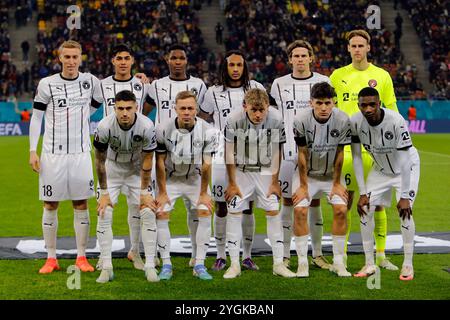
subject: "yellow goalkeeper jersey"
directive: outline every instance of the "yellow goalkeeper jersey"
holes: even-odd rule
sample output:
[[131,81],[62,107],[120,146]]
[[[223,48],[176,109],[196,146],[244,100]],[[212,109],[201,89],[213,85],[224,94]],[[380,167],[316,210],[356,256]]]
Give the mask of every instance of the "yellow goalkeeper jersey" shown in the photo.
[[369,86],[374,88],[379,92],[381,101],[385,107],[398,112],[398,109],[396,105],[396,99],[392,79],[387,71],[370,63],[368,68],[366,70],[362,71],[355,69],[352,64],[337,69],[331,74],[330,79],[333,87],[335,88],[337,96],[337,107],[346,113],[350,117],[354,114],[359,111],[357,103],[358,101],[358,94],[361,89]]

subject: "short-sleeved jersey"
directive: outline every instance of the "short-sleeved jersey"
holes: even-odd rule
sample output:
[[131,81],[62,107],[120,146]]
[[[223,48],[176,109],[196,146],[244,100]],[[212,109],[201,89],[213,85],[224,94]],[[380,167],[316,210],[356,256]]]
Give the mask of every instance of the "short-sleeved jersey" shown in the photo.
[[[244,87],[227,87],[224,91],[224,87],[216,85],[209,88],[208,89],[205,95],[203,104],[199,107],[202,111],[213,115],[215,129],[216,128],[221,131],[225,128],[226,118],[233,111],[243,107],[245,92]],[[251,80],[249,85],[249,89],[257,88],[260,89],[265,90],[264,86],[258,82]]]
[[90,142],[89,122],[91,105],[98,108],[103,101],[100,88],[100,83],[99,79],[89,73],[80,73],[76,79],[64,79],[61,74],[55,74],[40,80],[34,100],[34,108],[45,111],[45,127],[42,152],[46,153],[63,154],[89,152],[91,147]]
[[310,95],[312,86],[317,83],[322,82],[330,83],[330,79],[328,77],[315,72],[312,72],[311,76],[306,78],[296,78],[291,74],[286,75],[275,79],[271,87],[270,95],[275,101],[278,108],[282,113],[286,130],[287,141],[284,146],[283,158],[287,160],[297,160],[297,151],[293,135],[293,128],[292,126],[293,120],[299,110],[306,108],[310,108]]
[[193,175],[201,174],[201,169],[203,162],[203,155],[213,155],[217,148],[217,130],[205,121],[197,117],[196,122],[191,131],[184,129],[178,127],[177,116],[159,125],[156,127],[157,144],[156,152],[167,154],[165,161],[166,173],[168,177],[175,176],[186,176],[186,178]]
[[156,141],[155,128],[153,122],[147,117],[139,113],[136,113],[135,123],[128,129],[123,129],[118,122],[115,114],[111,114],[100,121],[94,135],[94,146],[100,150],[107,150],[107,159],[121,163],[133,162],[140,161],[141,152],[153,152],[156,148]]
[[253,124],[248,117],[247,113],[243,110],[237,110],[228,116],[224,132],[225,142],[235,143],[235,163],[238,168],[243,171],[260,171],[263,167],[266,168],[270,167],[272,163],[273,148],[286,142],[286,137],[285,130],[281,113],[273,107],[269,107],[268,113],[264,122],[257,125]]
[[198,106],[202,104],[207,89],[205,84],[201,79],[191,76],[190,76],[185,80],[176,80],[172,79],[168,76],[155,80],[151,83],[149,93],[151,98],[153,99],[156,106],[156,112],[155,125],[157,126],[161,123],[165,123],[170,119],[176,117],[176,113],[174,109],[176,96],[179,92],[189,90],[196,94]]
[[308,167],[308,176],[332,176],[334,169],[334,162],[338,146],[350,145],[351,141],[351,129],[349,117],[343,112],[334,107],[329,119],[324,123],[319,123],[316,119],[312,108],[300,110],[297,114],[294,120],[293,124],[295,140],[298,146],[306,146],[309,152]]
[[400,174],[402,166],[407,164],[400,163],[397,154],[399,149],[406,149],[413,146],[406,122],[400,114],[394,111],[387,109],[381,109],[382,115],[382,122],[376,126],[371,126],[361,112],[357,113],[351,117],[352,133],[352,142],[357,143],[362,143],[363,147],[367,150],[374,160],[374,168],[386,174],[396,175],[394,174]]
[[368,68],[362,71],[355,69],[352,64],[343,67],[335,70],[330,77],[331,82],[337,94],[337,107],[351,117],[355,113],[359,112],[358,104],[358,95],[360,90],[366,87],[373,87],[379,92],[381,101],[385,107],[398,112],[396,104],[396,99],[392,79],[387,71],[370,63]]
[[142,113],[144,102],[146,101],[150,103],[152,102],[148,94],[149,93],[150,85],[146,84],[147,85],[142,84],[141,80],[133,76],[133,77],[128,80],[116,80],[113,75],[101,80],[101,89],[104,103],[103,106],[103,113],[104,117],[114,113],[115,99],[115,95],[119,92],[125,90],[131,91],[135,95],[139,113]]

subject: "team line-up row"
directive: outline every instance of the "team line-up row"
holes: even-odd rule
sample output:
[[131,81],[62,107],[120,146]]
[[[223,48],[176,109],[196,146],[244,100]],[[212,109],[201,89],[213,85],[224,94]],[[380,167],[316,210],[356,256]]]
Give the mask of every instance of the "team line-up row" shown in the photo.
[[[221,84],[208,88],[194,85],[199,79],[186,75],[186,54],[182,46],[174,46],[167,54],[170,76],[145,84],[145,79],[131,77],[132,53],[125,45],[118,45],[113,52],[115,75],[100,81],[90,74],[77,71],[81,60],[81,45],[67,40],[59,49],[63,72],[43,79],[38,86],[30,129],[30,165],[39,173],[40,199],[44,201],[43,228],[48,258],[40,273],[49,273],[60,268],[56,259],[57,211],[59,200],[73,200],[78,255],[77,266],[83,271],[94,271],[84,255],[89,231],[89,214],[86,201],[94,192],[88,125],[89,115],[103,103],[105,116],[95,132],[94,143],[99,188],[97,234],[101,252],[98,267],[102,271],[96,282],[109,282],[113,277],[111,254],[112,236],[112,212],[120,191],[126,194],[128,203],[131,249],[128,255],[137,269],[144,269],[148,282],[171,279],[169,215],[177,198],[185,198],[193,251],[190,263],[196,276],[204,280],[213,279],[204,264],[210,236],[213,205],[209,190],[210,175],[212,171],[212,191],[215,202],[214,232],[218,253],[212,269],[216,271],[226,268],[225,246],[229,250],[231,265],[223,276],[228,279],[240,275],[239,251],[242,240],[243,249],[242,268],[258,270],[251,256],[254,228],[253,206],[266,210],[267,232],[273,251],[273,273],[285,277],[308,277],[307,240],[311,233],[314,264],[342,276],[352,276],[346,269],[346,237],[354,191],[359,187],[360,198],[358,204],[366,265],[354,276],[365,277],[375,272],[375,265],[393,270],[398,269],[384,255],[384,243],[377,241],[377,260],[373,256],[373,231],[378,221],[377,231],[386,232],[384,206],[389,206],[392,188],[396,189],[405,254],[400,280],[413,279],[412,255],[415,228],[411,208],[417,192],[419,176],[419,158],[410,138],[406,123],[396,110],[392,81],[385,71],[367,62],[370,38],[362,29],[349,33],[349,49],[353,64],[336,70],[329,79],[310,70],[314,52],[308,42],[298,39],[287,48],[293,73],[275,80],[269,96],[255,81],[250,80],[243,54],[237,51],[227,53],[223,62]],[[324,193],[333,208],[333,264],[328,263],[321,251],[322,219],[319,202]],[[292,231],[298,258],[297,273],[289,270]],[[46,117],[42,155],[39,159],[36,151],[41,122]],[[153,104],[157,108],[156,125],[144,115]],[[162,259],[162,266],[158,275],[155,266],[156,247]],[[140,237],[143,243],[146,260],[142,261],[139,251]],[[150,179],[153,170],[156,182],[151,194]],[[201,118],[214,122],[212,126]],[[279,211],[279,197],[283,205]]]

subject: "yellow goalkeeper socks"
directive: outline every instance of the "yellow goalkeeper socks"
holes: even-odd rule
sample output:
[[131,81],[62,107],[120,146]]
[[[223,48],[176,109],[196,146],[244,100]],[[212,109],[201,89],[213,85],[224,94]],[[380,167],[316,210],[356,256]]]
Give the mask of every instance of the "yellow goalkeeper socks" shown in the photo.
[[377,256],[376,263],[379,264],[385,257],[385,253],[387,230],[387,219],[386,210],[384,209],[381,211],[376,211],[374,216],[375,220],[375,224],[374,235],[375,239]]

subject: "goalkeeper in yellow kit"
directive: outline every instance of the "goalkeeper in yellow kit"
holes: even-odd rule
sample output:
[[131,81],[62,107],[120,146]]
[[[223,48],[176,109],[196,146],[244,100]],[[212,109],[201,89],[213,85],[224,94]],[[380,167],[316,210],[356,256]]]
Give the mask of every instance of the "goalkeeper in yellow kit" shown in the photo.
[[[370,50],[370,36],[365,30],[354,30],[347,33],[348,47],[347,47],[352,59],[352,63],[348,65],[335,70],[330,77],[331,82],[337,94],[337,107],[348,114],[351,117],[354,113],[359,112],[358,103],[358,94],[361,89],[368,86],[375,88],[379,93],[382,102],[384,107],[398,112],[392,79],[387,71],[368,62],[367,55]],[[385,249],[387,230],[387,221],[386,212],[383,207],[379,206],[375,210],[375,223],[376,259],[376,263],[379,267],[391,270],[399,270],[385,256]],[[348,216],[347,241],[350,232],[351,220],[351,210],[353,199],[354,191],[358,189],[353,169],[352,160],[352,155],[350,146],[346,146],[344,150],[344,162],[342,170],[342,175],[345,179],[349,194],[348,209]],[[362,156],[364,168],[364,172],[366,177],[372,165],[372,159],[366,150],[362,148]]]

